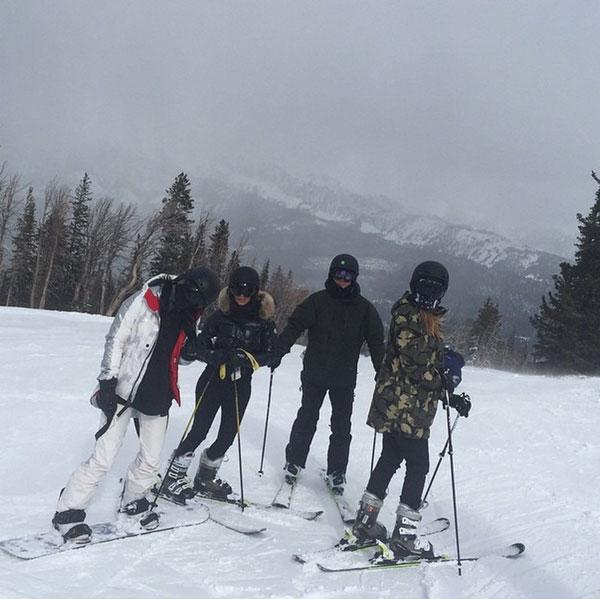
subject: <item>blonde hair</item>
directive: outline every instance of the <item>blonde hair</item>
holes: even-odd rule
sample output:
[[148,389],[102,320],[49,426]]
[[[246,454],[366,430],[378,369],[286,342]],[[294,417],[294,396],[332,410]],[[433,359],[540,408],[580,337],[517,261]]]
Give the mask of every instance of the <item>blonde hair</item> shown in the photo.
[[441,316],[433,313],[429,311],[421,309],[420,312],[421,317],[424,323],[427,334],[434,337],[439,340],[443,340],[443,336],[441,330],[442,320]]

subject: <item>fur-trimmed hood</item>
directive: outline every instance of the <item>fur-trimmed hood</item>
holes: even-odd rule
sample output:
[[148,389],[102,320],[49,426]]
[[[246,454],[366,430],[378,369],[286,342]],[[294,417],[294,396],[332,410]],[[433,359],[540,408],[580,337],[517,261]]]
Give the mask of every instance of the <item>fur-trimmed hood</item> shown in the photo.
[[[275,302],[272,296],[267,291],[259,291],[258,296],[260,304],[259,313],[259,318],[266,320],[270,320],[274,317],[275,311]],[[220,292],[217,301],[217,305],[218,309],[225,314],[229,314],[230,310],[230,299],[228,291],[228,287],[223,287]]]

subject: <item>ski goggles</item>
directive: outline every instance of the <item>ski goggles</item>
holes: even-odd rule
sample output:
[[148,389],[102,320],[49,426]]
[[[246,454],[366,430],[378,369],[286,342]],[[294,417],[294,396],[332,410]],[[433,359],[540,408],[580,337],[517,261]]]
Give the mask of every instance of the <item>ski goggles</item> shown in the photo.
[[332,273],[332,278],[339,280],[343,280],[347,282],[353,281],[355,276],[355,272],[345,269],[334,269]]
[[230,287],[231,293],[235,296],[239,296],[252,297],[257,293],[258,289],[254,285],[247,283],[236,283]]

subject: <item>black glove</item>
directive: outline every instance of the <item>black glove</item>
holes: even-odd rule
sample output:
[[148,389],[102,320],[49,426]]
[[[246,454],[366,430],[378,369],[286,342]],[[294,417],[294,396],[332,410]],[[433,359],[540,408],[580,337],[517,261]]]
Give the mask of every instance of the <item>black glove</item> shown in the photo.
[[283,358],[285,354],[277,350],[274,350],[271,357],[270,364],[269,363],[272,372],[273,371],[280,366],[282,359]]
[[441,374],[444,388],[451,393],[453,393],[455,389],[460,383],[462,379],[462,368],[465,364],[463,356],[460,353],[448,348],[446,348],[444,356],[443,366],[443,370]]
[[455,408],[459,415],[464,417],[468,417],[471,407],[471,402],[470,398],[467,394],[463,393],[459,395],[455,394],[451,394],[449,401],[449,405],[454,408]]
[[111,420],[115,413],[117,408],[117,396],[116,391],[117,381],[116,377],[111,379],[99,381],[99,390],[96,397],[96,405],[102,410],[106,416],[107,420]]
[[237,349],[230,352],[226,362],[229,371],[232,372],[237,368],[243,368],[253,370],[253,367],[247,355],[241,349]]
[[218,369],[222,364],[227,363],[228,359],[228,351],[220,349],[215,349],[217,350],[212,350],[206,353],[205,359],[206,363]]
[[191,362],[200,359],[198,352],[199,348],[197,347],[197,343],[196,339],[188,338],[185,343],[182,349],[181,354],[181,358],[186,361]]

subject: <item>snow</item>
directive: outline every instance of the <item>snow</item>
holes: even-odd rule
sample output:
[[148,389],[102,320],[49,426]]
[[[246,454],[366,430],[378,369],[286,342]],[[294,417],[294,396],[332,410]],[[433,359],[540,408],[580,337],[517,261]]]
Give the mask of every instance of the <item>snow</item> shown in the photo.
[[[463,557],[520,540],[527,545],[526,555],[514,561],[491,557],[465,564],[460,578],[454,565],[423,566],[409,570],[324,575],[314,565],[292,562],[291,553],[318,550],[334,543],[343,533],[341,522],[320,478],[318,469],[325,467],[329,410],[325,405],[296,501],[306,508],[322,508],[326,512],[314,523],[272,512],[255,512],[247,516],[269,528],[258,537],[245,537],[211,523],[82,549],[26,562],[0,553],[0,596],[4,599],[76,597],[147,598],[309,598],[313,599],[401,597],[406,598],[600,598],[597,549],[600,538],[599,465],[600,378],[529,376],[466,368],[462,387],[474,400],[470,418],[459,421],[453,437],[461,547]],[[110,321],[105,317],[0,307],[0,385],[4,392],[0,410],[3,434],[0,468],[0,539],[48,529],[58,493],[73,469],[90,453],[99,413],[87,401],[97,376],[104,338]],[[299,403],[300,347],[296,347],[275,374],[263,478],[258,476],[269,379],[268,371],[255,374],[253,395],[242,429],[245,496],[268,502],[278,487],[287,437]],[[347,497],[355,505],[368,478],[373,434],[364,423],[373,387],[373,375],[369,360],[361,359],[353,421],[353,438]],[[112,472],[107,476],[87,514],[90,522],[111,519],[119,491],[119,480],[136,450],[135,434],[131,430]],[[183,407],[172,409],[164,460],[176,444],[191,413],[194,384],[202,368],[198,363],[182,368]],[[424,520],[453,515],[447,456],[434,483]],[[445,412],[439,412],[433,429],[430,447],[432,472],[445,439]],[[402,480],[402,470],[392,481],[381,517],[391,527]],[[237,445],[233,446],[220,473],[238,488]],[[438,552],[455,552],[453,529],[430,538]]]

